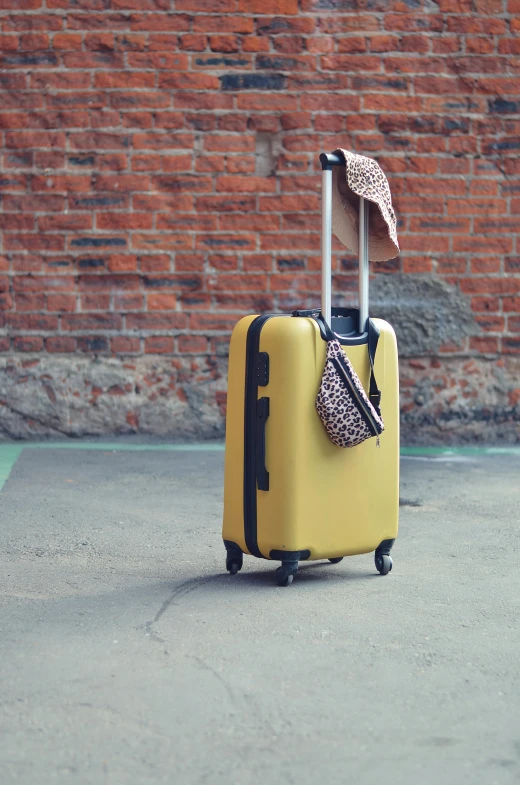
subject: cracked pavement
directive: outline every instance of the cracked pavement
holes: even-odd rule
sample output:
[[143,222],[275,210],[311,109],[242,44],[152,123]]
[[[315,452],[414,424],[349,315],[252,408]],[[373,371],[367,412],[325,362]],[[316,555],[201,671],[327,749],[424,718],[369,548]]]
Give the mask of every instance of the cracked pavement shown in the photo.
[[335,566],[322,562],[303,565],[291,588],[275,587],[274,564],[247,557],[239,576],[227,576],[220,536],[223,463],[222,452],[148,452],[25,448],[0,495],[0,765],[2,785],[212,785],[316,782],[405,785],[511,785],[520,779],[520,584],[519,559],[520,458],[515,456],[421,457],[402,459],[401,526],[391,575],[382,578],[375,572],[371,555],[350,558]]

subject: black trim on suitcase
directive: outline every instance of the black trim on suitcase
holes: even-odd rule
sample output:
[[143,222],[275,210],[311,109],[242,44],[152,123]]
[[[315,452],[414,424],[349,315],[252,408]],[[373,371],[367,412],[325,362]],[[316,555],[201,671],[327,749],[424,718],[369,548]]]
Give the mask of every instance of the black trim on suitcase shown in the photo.
[[[259,371],[259,348],[261,331],[265,323],[276,314],[267,314],[259,316],[253,320],[248,329],[246,345],[245,415],[244,420],[244,489],[243,493],[244,509],[244,532],[247,549],[253,556],[264,558],[258,547],[257,534],[257,481],[260,490],[269,491],[269,476],[265,466],[265,422],[267,418],[265,409],[258,409],[258,388],[266,378],[265,373]],[[268,369],[268,355],[262,352],[261,367]],[[262,410],[264,417],[263,423],[259,415]],[[259,454],[262,447],[263,440],[263,457]]]
[[270,551],[269,556],[272,560],[279,560],[283,562],[291,561],[295,561],[295,562],[308,560],[310,556],[310,550],[296,551],[283,551],[274,549]]
[[269,406],[271,400],[267,397],[263,397],[257,400],[257,421],[256,446],[256,472],[257,486],[259,490],[269,491],[269,473],[265,465],[266,447],[266,441],[265,430],[270,411]]

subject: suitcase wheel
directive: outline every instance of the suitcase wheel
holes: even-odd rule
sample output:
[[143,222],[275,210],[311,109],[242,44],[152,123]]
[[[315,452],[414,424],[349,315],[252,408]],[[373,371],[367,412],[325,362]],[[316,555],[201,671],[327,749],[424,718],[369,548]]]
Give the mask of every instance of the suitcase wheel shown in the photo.
[[334,558],[330,558],[329,561],[332,564],[336,564],[342,561],[343,559],[343,557],[338,557]]
[[278,567],[274,572],[274,576],[279,587],[280,586],[290,586],[294,579],[294,577],[298,571],[298,559],[288,559],[287,561],[283,561],[281,567]]
[[231,555],[226,558],[226,568],[228,572],[232,575],[236,575],[241,569],[243,565],[243,558],[241,553],[240,556],[233,554],[231,557]]
[[275,574],[275,578],[278,586],[289,586],[293,582],[294,576],[292,572],[288,572],[288,570],[282,566],[281,566],[276,569]]
[[376,568],[381,575],[387,575],[392,569],[392,565],[393,565],[391,556],[385,554],[381,555],[376,553],[375,560],[375,564]]

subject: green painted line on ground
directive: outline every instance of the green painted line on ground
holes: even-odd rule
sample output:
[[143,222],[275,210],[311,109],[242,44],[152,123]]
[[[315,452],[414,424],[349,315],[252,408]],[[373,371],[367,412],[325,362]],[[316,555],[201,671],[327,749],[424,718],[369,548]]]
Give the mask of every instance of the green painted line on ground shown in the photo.
[[[190,451],[222,451],[226,448],[224,442],[188,443],[150,443],[90,442],[69,440],[71,441],[47,442],[24,442],[22,447],[33,449],[66,449],[112,451],[163,451],[167,452]],[[520,455],[520,447],[512,446],[508,447],[401,447],[400,454],[405,457],[424,456],[459,455],[463,456],[494,455]]]
[[17,444],[5,444],[0,446],[0,492],[9,477],[12,469],[24,447]]
[[520,447],[511,446],[509,447],[401,447],[400,453],[402,457],[437,456],[447,456],[451,455],[460,456],[480,456],[503,455],[520,456]]
[[28,442],[24,443],[24,448],[37,449],[66,449],[87,450],[110,451],[163,451],[167,452],[190,451],[223,451],[225,446],[223,442],[193,443],[150,444],[130,443],[92,442],[74,441],[60,442]]

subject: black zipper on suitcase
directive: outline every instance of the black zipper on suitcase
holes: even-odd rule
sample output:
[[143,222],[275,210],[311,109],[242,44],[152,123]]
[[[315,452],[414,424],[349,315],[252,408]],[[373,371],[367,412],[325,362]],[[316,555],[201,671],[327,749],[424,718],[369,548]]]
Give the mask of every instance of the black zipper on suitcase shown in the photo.
[[268,399],[261,399],[265,403],[259,407],[258,396],[258,386],[265,386],[268,382],[268,355],[262,357],[259,350],[261,330],[267,321],[276,314],[265,314],[254,319],[248,330],[246,345],[245,413],[244,422],[244,488],[243,492],[244,510],[244,530],[247,549],[252,555],[262,558],[262,554],[258,548],[257,533],[257,477],[263,477],[264,490],[268,490],[268,474],[263,466],[257,465],[261,457],[259,453],[259,447],[266,447],[264,442],[262,446],[259,441],[261,430],[258,426],[258,417],[263,418],[263,426],[268,415]]

